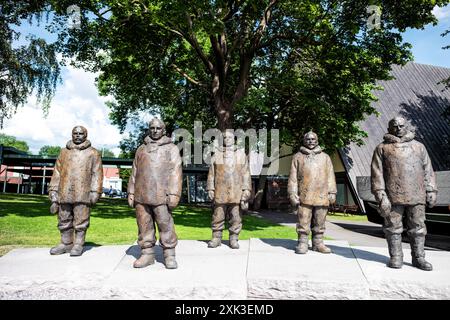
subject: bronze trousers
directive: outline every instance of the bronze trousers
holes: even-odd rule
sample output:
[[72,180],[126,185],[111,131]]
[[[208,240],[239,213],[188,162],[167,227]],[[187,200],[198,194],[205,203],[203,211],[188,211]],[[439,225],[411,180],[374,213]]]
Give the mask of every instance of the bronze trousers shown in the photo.
[[160,239],[159,241],[162,248],[167,249],[175,248],[177,244],[177,236],[175,232],[174,222],[171,213],[166,205],[152,206],[144,204],[136,204],[136,216],[138,228],[138,243],[141,248],[142,249],[154,247],[156,243],[155,226],[155,221],[158,228]]
[[229,231],[230,235],[239,235],[242,228],[242,218],[239,204],[215,204],[212,216],[212,224],[211,222],[213,232],[222,232],[225,227],[225,221],[228,216],[229,219]]
[[324,206],[313,206],[302,204],[298,206],[297,216],[298,220],[296,231],[299,235],[303,234],[308,236],[311,230],[312,230],[313,235],[323,235],[325,231],[325,224],[328,208]]
[[58,215],[58,228],[61,232],[73,229],[73,228],[77,231],[86,231],[89,226],[90,222],[90,207],[86,204],[77,203],[75,204],[60,204]]
[[385,219],[383,230],[386,235],[398,234],[402,234],[403,230],[403,222],[402,220],[405,213],[406,217],[407,231],[408,235],[413,237],[418,236],[425,236],[427,233],[425,222],[425,205],[421,204],[416,205],[393,205],[390,213]]

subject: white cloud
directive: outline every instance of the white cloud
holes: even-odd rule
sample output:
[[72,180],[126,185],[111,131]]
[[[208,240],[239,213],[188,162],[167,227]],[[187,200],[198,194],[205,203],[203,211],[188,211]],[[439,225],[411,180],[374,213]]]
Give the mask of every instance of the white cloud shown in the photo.
[[432,12],[436,17],[439,20],[445,20],[450,18],[450,5],[446,5],[448,6],[442,7],[435,6]]
[[37,106],[33,97],[30,98],[28,103],[23,107],[18,109],[17,113],[10,119],[6,119],[2,132],[28,142],[32,153],[37,153],[42,145],[55,145],[64,146],[71,136],[71,130],[76,125],[84,125],[88,130],[88,138],[96,149],[107,148],[118,154],[118,145],[122,137],[117,128],[110,123],[108,116],[109,111],[105,104],[109,97],[99,97],[95,82],[95,74],[68,66],[63,71],[63,84],[58,87],[56,94],[52,101],[47,118],[39,106]]

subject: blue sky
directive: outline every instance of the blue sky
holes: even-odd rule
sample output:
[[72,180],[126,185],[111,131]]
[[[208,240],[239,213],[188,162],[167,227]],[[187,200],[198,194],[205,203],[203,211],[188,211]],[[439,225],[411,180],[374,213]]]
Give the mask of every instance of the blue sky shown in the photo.
[[[10,119],[6,119],[2,133],[12,135],[28,143],[32,152],[36,154],[43,145],[55,145],[64,146],[67,140],[69,140],[72,127],[79,124],[88,128],[89,138],[95,147],[112,149],[115,153],[119,153],[118,145],[121,139],[128,134],[121,135],[118,129],[110,123],[108,116],[109,111],[104,103],[111,98],[105,97],[100,97],[95,86],[96,75],[69,66],[62,69],[62,84],[58,86],[56,94],[53,100],[47,118],[32,96],[23,108],[19,108],[16,114]],[[440,22],[435,26],[429,25],[422,30],[407,30],[404,35],[404,41],[412,44],[412,51],[415,62],[446,67],[450,68],[450,50],[443,50],[442,47],[450,44],[450,34],[445,37],[440,36],[444,31],[450,29],[450,5],[444,8],[435,8],[434,13]],[[38,27],[35,23],[31,26],[26,23],[17,29],[23,34],[32,34],[52,41],[55,37],[49,34],[44,30],[45,22]]]
[[412,52],[414,56],[414,61],[420,63],[441,66],[450,68],[450,49],[444,50],[441,48],[450,44],[450,34],[445,37],[440,36],[444,31],[450,29],[450,5],[449,5],[441,9],[435,9],[435,14],[439,19],[439,23],[435,26],[427,25],[424,30],[408,29],[404,34],[404,41],[412,44]]

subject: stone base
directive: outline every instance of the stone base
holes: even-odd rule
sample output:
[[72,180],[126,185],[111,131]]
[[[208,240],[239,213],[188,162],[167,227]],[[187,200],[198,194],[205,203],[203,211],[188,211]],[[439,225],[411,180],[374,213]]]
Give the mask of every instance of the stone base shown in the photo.
[[310,250],[305,254],[296,254],[294,250],[297,243],[295,240],[269,239],[251,239],[247,277],[248,289],[248,297],[262,299],[369,299],[369,288],[347,241],[325,241],[326,245],[332,250],[332,254],[324,254]]
[[87,247],[81,257],[71,257],[67,254],[56,256],[49,255],[49,248],[25,249],[15,249],[0,258],[0,300],[9,299],[216,299],[224,300],[243,299],[450,299],[450,251],[426,251],[426,259],[433,264],[434,270],[429,272],[412,267],[409,250],[404,249],[405,263],[403,269],[392,269],[385,266],[389,258],[387,248],[369,247],[350,247],[346,241],[324,241],[332,250],[331,255],[310,251],[304,255],[294,254],[296,240],[262,239],[253,239],[245,241],[239,241],[241,248],[237,250],[230,249],[225,241],[219,248],[207,248],[207,241],[180,240],[175,252],[179,269],[171,270],[165,269],[161,247],[156,246],[156,264],[140,269],[133,268],[133,262],[141,255],[138,245]]
[[400,269],[395,269],[387,267],[389,259],[388,248],[360,247],[352,247],[352,248],[369,286],[371,299],[450,299],[450,252],[446,251],[440,251],[426,250],[426,260],[433,265],[433,271],[424,271],[412,266],[411,249],[403,249],[404,257],[404,266]]

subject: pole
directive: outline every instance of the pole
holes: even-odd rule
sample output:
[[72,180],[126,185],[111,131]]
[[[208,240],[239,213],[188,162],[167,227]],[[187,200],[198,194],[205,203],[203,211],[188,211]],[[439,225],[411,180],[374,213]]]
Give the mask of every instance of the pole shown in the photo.
[[20,174],[20,183],[18,178],[17,189],[17,194],[21,193],[20,192],[20,187],[22,183],[23,175],[24,174]]
[[43,171],[42,186],[42,190],[41,194],[44,195],[45,183],[46,170],[46,166],[44,166]]
[[7,175],[8,166],[6,166],[5,169],[4,183],[3,186],[3,193],[7,192],[6,191]]

